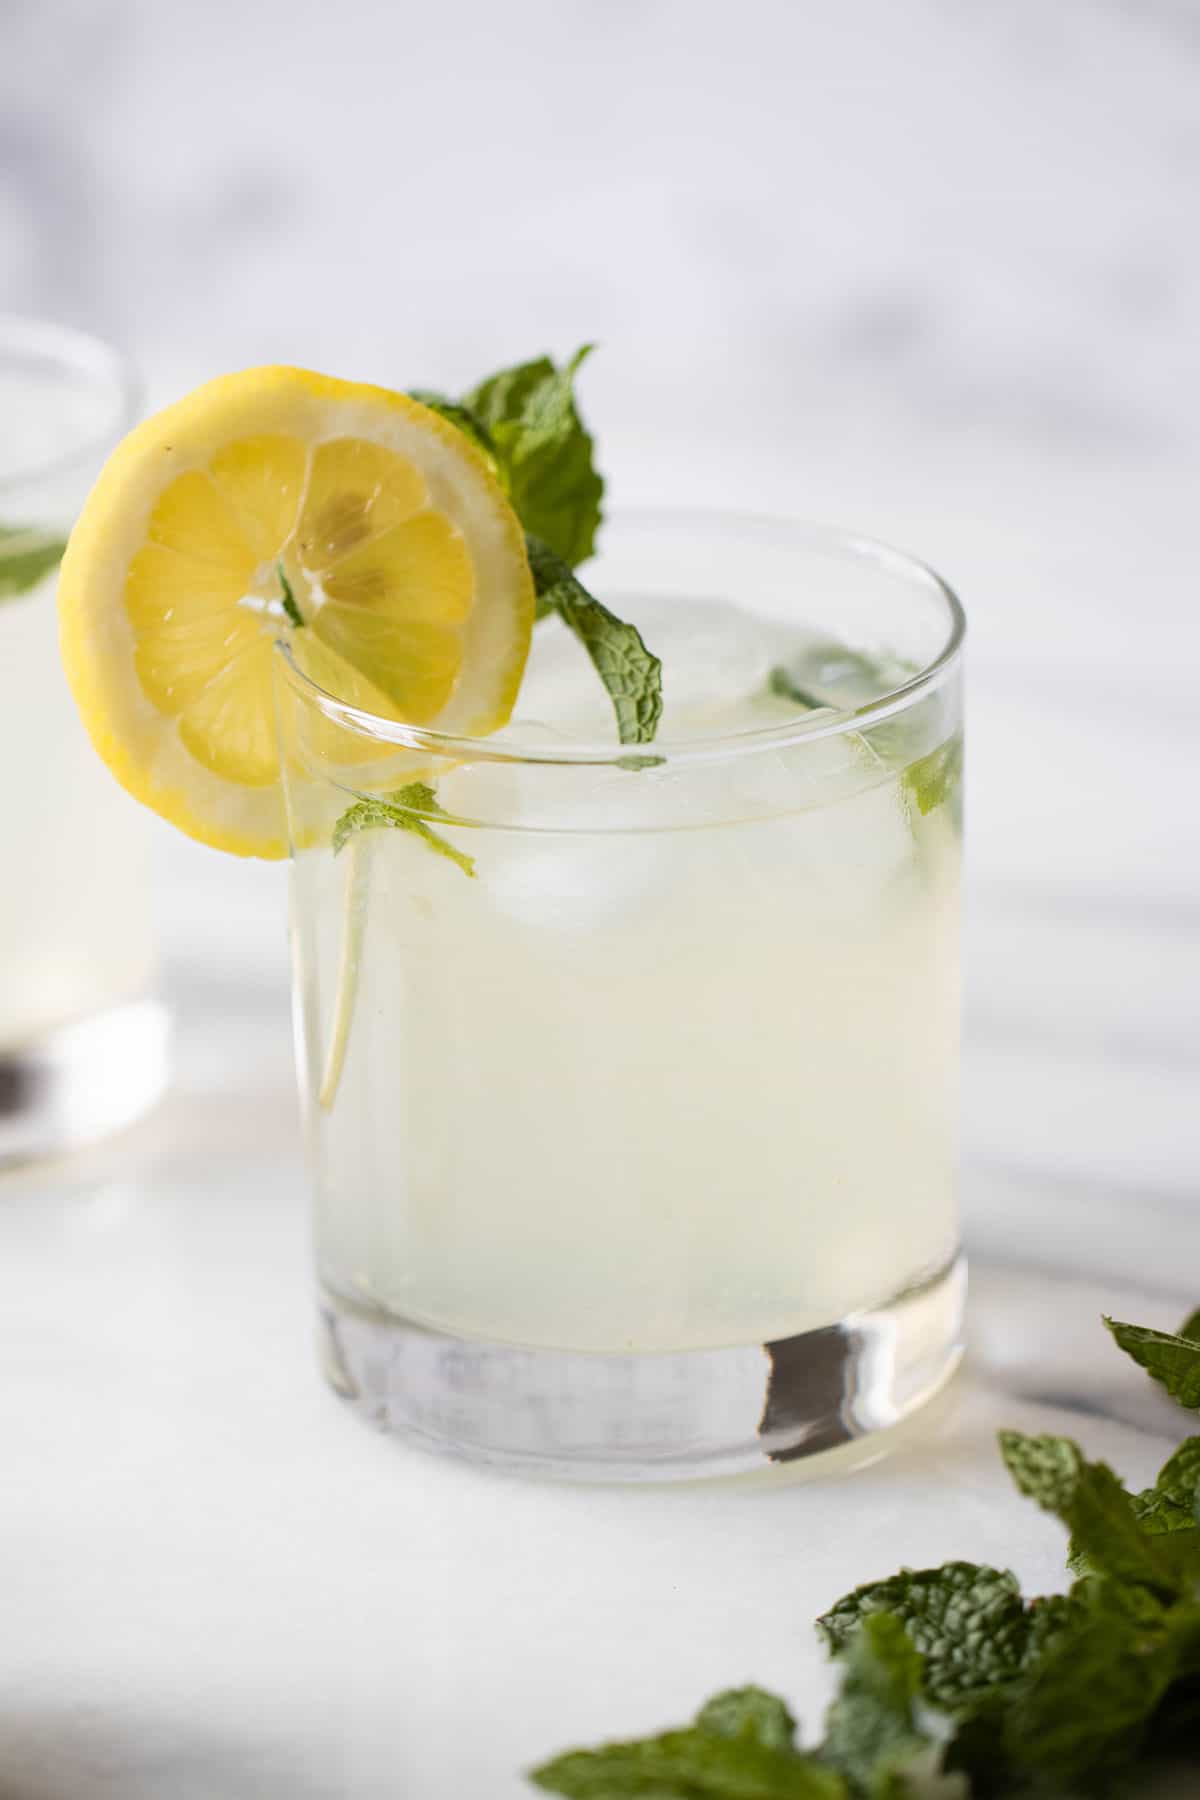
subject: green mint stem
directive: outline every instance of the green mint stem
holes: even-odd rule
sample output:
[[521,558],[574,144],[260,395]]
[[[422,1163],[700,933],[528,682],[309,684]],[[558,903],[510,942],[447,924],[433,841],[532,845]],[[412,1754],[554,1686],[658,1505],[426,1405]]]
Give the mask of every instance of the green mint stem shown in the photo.
[[341,945],[332,1025],[318,1095],[320,1107],[328,1112],[334,1104],[344,1068],[358,992],[369,880],[368,845],[365,840],[351,844],[347,855],[343,893]]
[[413,782],[387,798],[369,798],[354,803],[338,819],[331,834],[334,856],[346,850],[346,874],[343,892],[341,946],[333,1019],[318,1096],[320,1106],[328,1111],[334,1104],[344,1069],[359,987],[368,898],[370,832],[383,828],[404,830],[420,839],[431,851],[449,860],[471,878],[475,876],[475,862],[427,824],[421,814],[441,815],[443,811],[431,786]]
[[400,829],[419,837],[431,850],[455,863],[467,876],[473,878],[475,874],[474,860],[430,827],[422,814],[444,815],[433,789],[424,783],[417,782],[408,785],[387,798],[369,798],[357,802],[341,815],[334,826],[332,842],[336,856],[357,833],[382,828]]

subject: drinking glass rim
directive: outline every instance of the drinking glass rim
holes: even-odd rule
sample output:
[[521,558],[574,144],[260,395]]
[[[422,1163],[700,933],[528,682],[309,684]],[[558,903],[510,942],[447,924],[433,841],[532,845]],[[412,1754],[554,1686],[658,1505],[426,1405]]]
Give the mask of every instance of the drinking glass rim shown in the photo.
[[905,711],[941,685],[961,660],[966,631],[965,611],[952,587],[927,563],[878,539],[797,517],[695,506],[623,507],[614,510],[616,521],[647,526],[703,523],[736,529],[787,534],[792,543],[876,565],[919,584],[943,603],[948,629],[939,652],[914,674],[858,708],[822,710],[776,725],[693,738],[622,744],[570,741],[548,746],[502,744],[493,737],[454,734],[388,719],[338,699],[299,669],[287,639],[276,639],[275,650],[288,682],[332,722],[373,739],[454,762],[639,768],[720,761],[865,730]]
[[0,474],[0,493],[14,491],[54,477],[96,457],[122,436],[132,423],[140,401],[140,384],[130,360],[111,343],[87,331],[30,316],[0,311],[0,353],[24,350],[100,388],[108,388],[112,403],[101,427],[81,433],[68,447],[48,458]]

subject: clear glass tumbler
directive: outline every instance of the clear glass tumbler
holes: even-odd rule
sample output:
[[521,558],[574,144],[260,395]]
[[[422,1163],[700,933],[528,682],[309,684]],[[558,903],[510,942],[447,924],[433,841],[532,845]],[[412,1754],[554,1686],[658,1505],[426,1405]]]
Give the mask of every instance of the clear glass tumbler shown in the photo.
[[[709,725],[635,749],[576,741],[535,714],[488,740],[455,740],[360,713],[318,691],[279,648],[277,689],[291,835],[298,1056],[315,1190],[315,1232],[327,1371],[335,1388],[375,1423],[432,1447],[497,1464],[580,1478],[652,1479],[731,1472],[824,1450],[897,1422],[945,1382],[959,1358],[964,1282],[956,1211],[962,611],[940,579],[897,553],[804,526],[658,514],[613,522],[588,580],[626,618],[653,616],[665,683],[712,685]],[[724,706],[740,646],[705,638],[714,597],[734,601],[760,644],[804,642],[799,662],[737,672],[748,704]]]
[[91,338],[53,326],[0,316],[0,790],[3,794],[5,877],[0,887],[0,1164],[61,1150],[127,1124],[159,1096],[166,1072],[166,1022],[155,998],[144,820],[92,751],[70,697],[59,660],[54,578],[67,532],[104,455],[132,421],[133,386],[128,368],[115,352]]

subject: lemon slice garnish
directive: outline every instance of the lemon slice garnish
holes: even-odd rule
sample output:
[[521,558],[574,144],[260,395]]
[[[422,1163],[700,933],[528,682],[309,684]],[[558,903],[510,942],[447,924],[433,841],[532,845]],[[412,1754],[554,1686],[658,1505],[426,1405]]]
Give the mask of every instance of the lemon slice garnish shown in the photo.
[[287,851],[272,691],[272,644],[286,634],[301,670],[340,699],[390,719],[473,737],[495,731],[510,716],[527,659],[535,602],[520,525],[495,477],[469,441],[437,415],[402,394],[288,368],[262,368],[217,379],[135,429],[107,463],[71,536],[59,579],[60,634],[67,677],[92,740],[117,777],[135,796],[195,838],[234,853],[276,858]]

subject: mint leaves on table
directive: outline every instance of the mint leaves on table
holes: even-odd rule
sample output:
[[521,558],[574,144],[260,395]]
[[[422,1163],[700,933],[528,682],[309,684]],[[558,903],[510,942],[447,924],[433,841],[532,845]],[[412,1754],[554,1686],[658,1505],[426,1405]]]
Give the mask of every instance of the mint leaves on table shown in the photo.
[[[832,1800],[1069,1800],[1136,1792],[1126,1785],[1166,1756],[1200,1766],[1200,1436],[1188,1437],[1165,1463],[1153,1488],[1130,1494],[1107,1464],[1089,1461],[1073,1439],[1000,1432],[1000,1451],[1019,1491],[1059,1519],[1070,1534],[1069,1569],[1077,1576],[1067,1593],[1026,1600],[1011,1572],[961,1561],[869,1582],[840,1599],[818,1621],[818,1630],[841,1672],[820,1745],[801,1749],[785,1702],[757,1688],[734,1690],[708,1703],[690,1728],[649,1739],[561,1756],[533,1773],[535,1786],[579,1800],[777,1800],[809,1794]],[[1188,1408],[1200,1411],[1200,1314],[1192,1314],[1178,1335],[1105,1320],[1117,1343]],[[705,1738],[716,1730],[726,1739],[718,1751]]]
[[643,1740],[567,1754],[540,1768],[531,1777],[535,1785],[573,1800],[608,1800],[609,1796],[644,1796],[648,1800],[670,1800],[670,1796],[714,1800],[844,1800],[845,1787],[835,1772],[795,1748],[795,1723],[783,1702],[754,1687],[720,1693],[701,1710],[692,1725]]
[[30,592],[58,566],[66,547],[66,539],[37,528],[6,527],[0,524],[0,601],[20,597]]
[[900,1800],[911,1791],[906,1777],[920,1768],[924,1774],[936,1773],[937,1747],[918,1720],[923,1662],[898,1617],[881,1611],[866,1618],[845,1647],[841,1688],[827,1711],[821,1758],[844,1777],[843,1792],[868,1796],[873,1800]]
[[592,346],[584,346],[561,368],[546,356],[498,372],[457,401],[422,389],[411,396],[439,414],[471,440],[503,483],[527,536],[527,550],[536,588],[538,620],[554,612],[582,643],[612,701],[621,743],[642,743],[652,740],[661,715],[661,662],[648,651],[638,632],[594,598],[573,571],[594,552],[604,486],[594,462],[594,441],[582,423],[574,393],[574,377]]
[[1040,1645],[1060,1612],[1056,1598],[1026,1603],[1012,1573],[957,1560],[937,1568],[918,1571],[904,1570],[890,1578],[862,1586],[846,1596],[817,1621],[817,1629],[833,1655],[844,1652],[866,1620],[880,1613],[901,1621],[915,1650],[924,1658],[922,1688],[931,1703],[948,1709],[1017,1675]]
[[424,815],[445,816],[431,786],[415,781],[385,798],[368,798],[355,803],[337,819],[332,836],[334,855],[338,854],[357,833],[378,828],[394,828],[412,833],[428,845],[431,850],[453,862],[469,877],[475,877],[475,860],[458,849],[426,823]]
[[[1189,1336],[1186,1329],[1178,1334],[1165,1333],[1105,1318],[1105,1323],[1120,1347],[1166,1388],[1170,1396],[1189,1409],[1200,1409],[1200,1341]],[[1195,1328],[1194,1316],[1185,1323]]]

